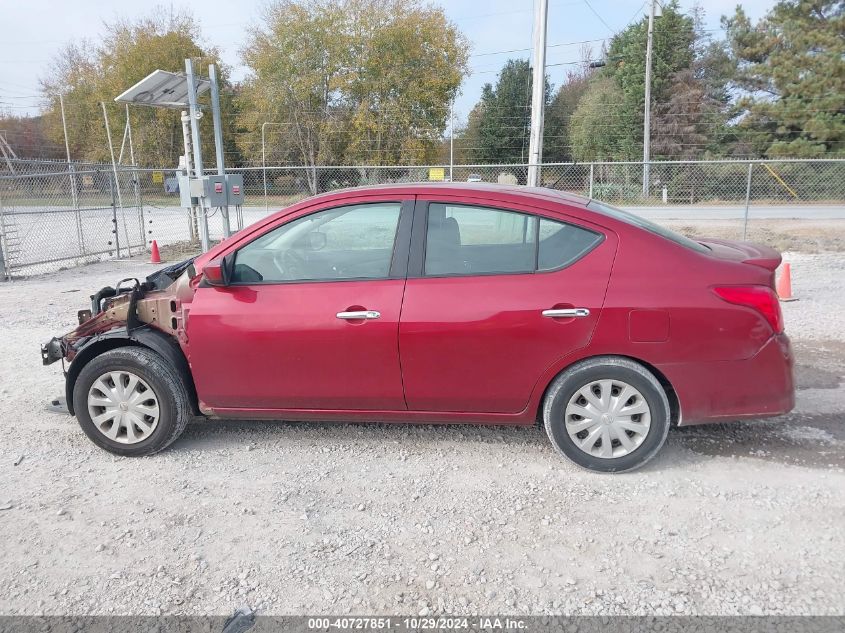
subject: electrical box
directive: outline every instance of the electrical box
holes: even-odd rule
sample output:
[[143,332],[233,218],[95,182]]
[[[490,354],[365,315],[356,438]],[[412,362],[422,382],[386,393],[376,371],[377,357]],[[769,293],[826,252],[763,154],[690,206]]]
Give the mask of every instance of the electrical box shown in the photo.
[[243,174],[226,174],[226,189],[228,196],[228,204],[231,206],[241,206],[244,204],[245,198],[243,182]]
[[198,198],[204,197],[205,191],[205,185],[204,178],[189,178],[189,189],[191,197]]
[[226,176],[212,175],[203,177],[205,196],[207,202],[207,206],[213,208],[227,206],[226,181]]
[[184,208],[190,208],[198,204],[196,198],[192,198],[191,191],[190,179],[188,176],[180,174],[178,177],[178,189],[180,197],[180,206]]
[[240,206],[244,204],[243,174],[228,174],[224,176],[218,175],[204,176],[200,178],[191,178],[182,175],[178,176],[180,199],[181,207],[197,206],[200,198],[205,198],[205,204],[207,208],[211,208],[227,206]]

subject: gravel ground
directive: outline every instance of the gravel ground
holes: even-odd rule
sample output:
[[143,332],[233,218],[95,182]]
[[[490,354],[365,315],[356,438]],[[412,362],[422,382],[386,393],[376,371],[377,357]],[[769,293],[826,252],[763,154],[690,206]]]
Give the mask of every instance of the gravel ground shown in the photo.
[[845,254],[790,254],[797,302],[783,305],[797,353],[799,390],[797,411],[780,419],[673,430],[662,453],[643,470],[620,476],[594,475],[559,459],[540,430],[461,426],[337,425],[310,423],[206,422],[193,424],[170,450],[149,459],[119,459],[91,445],[70,416],[45,412],[45,401],[62,392],[61,366],[42,367],[37,346],[49,336],[69,330],[91,291],[130,275],[145,276],[153,267],[136,262],[110,262],[0,285],[0,418],[6,426],[0,460],[0,532],[4,543],[0,566],[0,614],[227,614],[243,603],[270,614],[328,613],[689,614],[845,614],[845,425],[845,389],[839,382],[845,371]]

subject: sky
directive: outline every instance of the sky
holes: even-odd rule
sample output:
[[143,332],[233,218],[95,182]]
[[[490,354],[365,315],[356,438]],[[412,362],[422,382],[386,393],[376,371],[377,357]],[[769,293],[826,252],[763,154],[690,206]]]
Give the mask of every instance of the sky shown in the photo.
[[[146,15],[153,11],[186,8],[200,21],[204,41],[221,49],[223,61],[231,67],[233,80],[242,79],[249,71],[240,63],[239,52],[244,43],[247,26],[259,22],[267,0],[185,0],[169,3],[146,2],[135,0],[30,0],[23,2],[0,0],[0,20],[6,27],[0,42],[0,108],[18,115],[37,114],[40,101],[38,78],[45,75],[52,57],[63,44],[84,38],[96,42],[103,31],[103,22]],[[455,104],[455,119],[463,121],[478,99],[484,84],[495,82],[497,72],[508,58],[530,58],[533,21],[533,0],[431,0],[445,9],[447,15],[465,35],[471,44],[470,70]],[[553,85],[561,84],[571,63],[582,59],[582,42],[589,42],[595,59],[600,56],[602,44],[614,34],[642,17],[647,9],[644,0],[549,0],[547,72]],[[739,0],[698,0],[705,9],[707,26],[718,38],[720,16],[732,13]],[[752,18],[761,17],[776,0],[742,0],[741,4]],[[688,11],[696,0],[681,0],[681,8]]]

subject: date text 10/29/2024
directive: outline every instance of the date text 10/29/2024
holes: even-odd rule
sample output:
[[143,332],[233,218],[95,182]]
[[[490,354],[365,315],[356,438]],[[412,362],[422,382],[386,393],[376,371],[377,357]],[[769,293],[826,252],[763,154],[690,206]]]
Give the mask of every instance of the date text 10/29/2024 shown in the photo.
[[523,631],[528,628],[524,619],[505,617],[437,617],[416,616],[395,618],[385,617],[344,617],[334,618],[328,617],[308,618],[308,629],[317,631],[358,630],[376,630],[417,631],[424,630]]

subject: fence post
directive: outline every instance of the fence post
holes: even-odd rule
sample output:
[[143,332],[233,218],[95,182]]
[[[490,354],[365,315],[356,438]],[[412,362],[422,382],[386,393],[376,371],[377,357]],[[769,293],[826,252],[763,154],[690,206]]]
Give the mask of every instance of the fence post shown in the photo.
[[112,215],[113,233],[115,238],[116,258],[120,259],[120,254],[119,233],[116,214],[115,185],[116,185],[114,175],[113,173],[109,175],[109,180],[111,199]]
[[6,237],[2,196],[2,187],[0,187],[0,280],[8,280],[10,276],[7,270],[5,261],[3,248]]
[[139,217],[141,233],[140,237],[141,243],[141,251],[143,252],[147,249],[147,245],[145,221],[145,217],[143,205],[142,193],[140,187],[138,172],[134,171],[134,176],[136,180],[135,186],[136,190],[137,203],[139,208]]
[[743,242],[747,237],[747,230],[749,215],[750,198],[752,178],[753,162],[748,163],[747,180],[744,215],[743,228]]
[[594,172],[594,163],[590,163],[589,180],[589,193],[588,197],[591,199],[593,198],[593,194]]
[[80,254],[84,256],[86,251],[85,252],[84,234],[81,213],[78,196],[78,190],[75,166],[68,160],[68,168],[70,179],[70,184],[72,191],[72,199],[75,212],[75,217],[77,228],[77,234],[80,250]]

